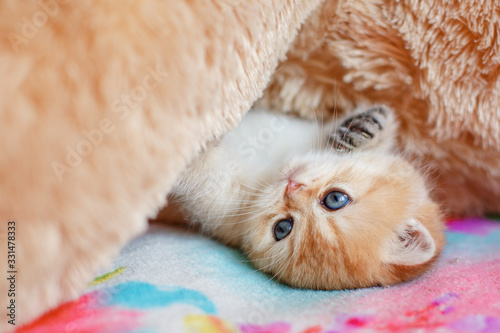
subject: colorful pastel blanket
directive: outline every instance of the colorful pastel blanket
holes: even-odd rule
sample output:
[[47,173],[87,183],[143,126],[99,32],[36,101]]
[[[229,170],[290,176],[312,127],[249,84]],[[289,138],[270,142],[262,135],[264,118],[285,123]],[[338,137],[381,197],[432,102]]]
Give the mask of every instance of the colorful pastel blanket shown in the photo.
[[307,333],[332,332],[500,332],[500,221],[481,219],[467,219],[448,223],[446,250],[435,268],[419,279],[393,287],[338,291],[316,291],[295,289],[285,286],[254,270],[239,251],[223,246],[196,233],[174,227],[152,226],[150,231],[125,247],[108,272],[95,280],[82,297],[63,305],[28,325],[17,330],[18,333],[54,333],[58,332],[105,333],[199,332],[204,333],[238,332],[249,333],[277,333],[300,332]]

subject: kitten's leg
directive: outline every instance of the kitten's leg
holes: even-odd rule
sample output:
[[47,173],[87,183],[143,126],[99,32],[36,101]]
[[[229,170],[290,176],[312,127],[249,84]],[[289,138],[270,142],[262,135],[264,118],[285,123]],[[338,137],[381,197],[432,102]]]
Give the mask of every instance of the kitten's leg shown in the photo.
[[332,134],[328,135],[328,145],[333,147],[340,152],[348,152],[353,150],[366,149],[379,149],[389,151],[394,147],[395,141],[395,135],[397,128],[397,123],[392,110],[384,106],[370,106],[372,107],[357,110],[352,114],[341,120],[339,125]]

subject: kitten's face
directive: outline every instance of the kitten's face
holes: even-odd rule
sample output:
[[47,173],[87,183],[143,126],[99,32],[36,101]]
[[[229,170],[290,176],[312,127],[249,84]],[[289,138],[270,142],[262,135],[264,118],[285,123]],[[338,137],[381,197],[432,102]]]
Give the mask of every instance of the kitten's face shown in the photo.
[[443,226],[437,205],[430,200],[423,179],[415,169],[402,159],[391,155],[383,156],[368,152],[337,155],[329,152],[308,154],[294,159],[283,168],[281,179],[263,191],[258,200],[264,213],[253,218],[243,246],[249,257],[257,268],[293,286],[317,289],[341,289],[393,284],[413,278],[424,272],[439,254],[444,243]]

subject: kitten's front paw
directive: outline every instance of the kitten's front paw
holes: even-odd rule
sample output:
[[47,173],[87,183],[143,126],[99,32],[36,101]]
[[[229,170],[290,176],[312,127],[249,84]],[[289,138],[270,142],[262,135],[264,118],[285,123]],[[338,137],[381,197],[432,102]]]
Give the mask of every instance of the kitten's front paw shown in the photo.
[[[381,137],[391,136],[393,127],[395,127],[394,117],[391,110],[384,106],[373,106],[369,108],[361,110],[341,121],[340,126],[336,129],[335,133],[331,134],[328,139],[328,145],[332,146],[339,151],[344,152],[348,152],[355,149],[364,148],[375,146],[384,141]],[[382,135],[387,132],[388,135]]]

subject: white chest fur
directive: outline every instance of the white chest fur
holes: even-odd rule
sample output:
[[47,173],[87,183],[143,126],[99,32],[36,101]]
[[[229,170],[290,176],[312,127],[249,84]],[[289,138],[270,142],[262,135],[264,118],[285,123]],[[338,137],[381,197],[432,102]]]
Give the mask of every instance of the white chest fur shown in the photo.
[[294,156],[318,149],[321,143],[319,129],[316,123],[283,115],[261,110],[252,110],[246,116],[238,128],[224,137],[219,147],[220,160],[218,162],[220,169],[225,169],[244,184],[253,186],[259,182],[271,181],[276,175],[285,162]]

